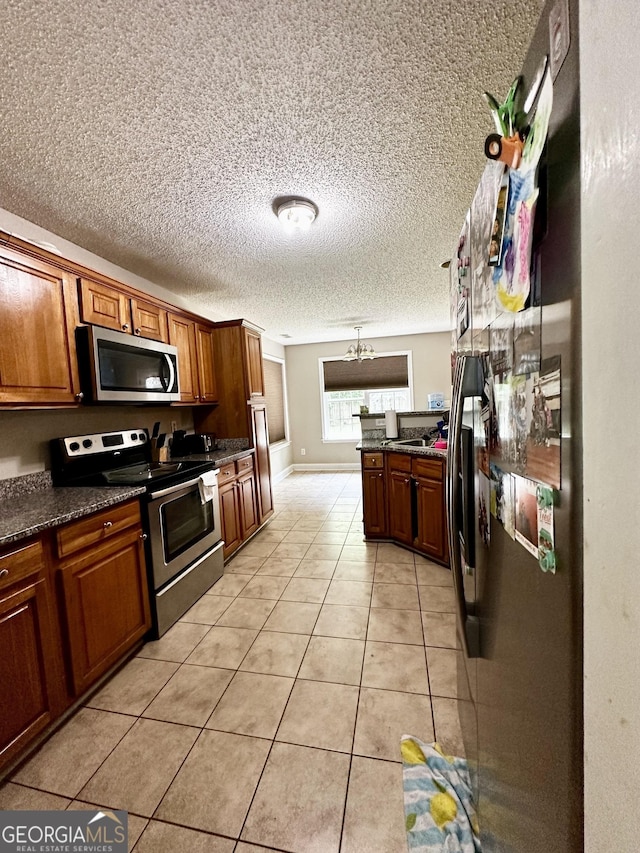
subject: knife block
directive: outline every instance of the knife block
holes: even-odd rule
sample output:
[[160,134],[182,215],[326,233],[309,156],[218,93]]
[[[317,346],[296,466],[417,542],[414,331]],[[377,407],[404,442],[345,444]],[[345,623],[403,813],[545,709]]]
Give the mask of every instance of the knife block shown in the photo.
[[154,462],[167,462],[169,457],[169,448],[165,446],[159,447],[158,448],[156,439],[150,439],[151,460]]

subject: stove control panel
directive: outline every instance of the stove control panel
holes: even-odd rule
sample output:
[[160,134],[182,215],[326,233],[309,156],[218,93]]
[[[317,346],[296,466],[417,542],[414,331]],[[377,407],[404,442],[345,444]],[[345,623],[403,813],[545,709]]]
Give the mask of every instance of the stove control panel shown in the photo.
[[132,430],[67,437],[59,440],[68,459],[92,455],[121,449],[144,446],[149,439],[143,428]]

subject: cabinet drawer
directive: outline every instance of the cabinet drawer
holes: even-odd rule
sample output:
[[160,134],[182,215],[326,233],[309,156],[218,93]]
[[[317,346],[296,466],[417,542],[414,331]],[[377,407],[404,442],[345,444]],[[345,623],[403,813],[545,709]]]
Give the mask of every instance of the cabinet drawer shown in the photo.
[[397,453],[388,453],[388,466],[390,470],[405,472],[411,472],[411,456],[407,454]]
[[105,541],[129,527],[140,524],[140,508],[137,500],[114,506],[77,521],[72,522],[62,527],[57,530],[57,548],[59,557],[63,558],[89,546]]
[[431,458],[426,458],[413,458],[412,473],[417,476],[421,476],[440,481],[443,480],[443,474],[444,464],[442,460]]
[[7,588],[14,583],[40,571],[45,565],[42,545],[41,541],[36,541],[0,556],[0,590]]
[[229,481],[235,479],[236,473],[235,463],[231,462],[223,466],[219,469],[218,480],[218,485],[220,486]]
[[235,465],[236,467],[236,471],[238,475],[246,473],[248,471],[252,471],[254,467],[254,462],[253,455],[249,455],[249,456],[236,460]]
[[362,467],[365,469],[382,469],[384,466],[384,457],[382,452],[366,452],[362,454]]

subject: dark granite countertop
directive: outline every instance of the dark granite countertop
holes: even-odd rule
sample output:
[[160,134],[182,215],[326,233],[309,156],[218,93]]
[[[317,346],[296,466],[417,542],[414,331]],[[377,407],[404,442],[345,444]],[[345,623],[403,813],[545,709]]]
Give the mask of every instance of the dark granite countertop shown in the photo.
[[[449,408],[444,408],[440,409],[435,409],[419,411],[400,411],[396,412],[398,418],[402,418],[431,416],[441,416],[445,413],[449,413]],[[364,420],[367,419],[385,419],[385,413],[373,413],[357,413],[353,414],[353,417],[358,417]]]
[[395,445],[389,444],[389,440],[385,439],[370,438],[361,440],[356,449],[363,451],[375,451],[379,450],[386,451],[405,453],[412,455],[437,457],[446,460],[447,454],[447,450],[427,446],[427,447],[400,445]]
[[182,456],[172,456],[170,461],[194,461],[211,462],[217,466],[224,465],[255,452],[251,447],[246,449],[233,451],[229,450],[215,450],[207,453],[193,454]]
[[145,487],[50,487],[35,491],[4,497],[0,502],[0,545],[21,540],[48,529],[82,517],[145,493]]

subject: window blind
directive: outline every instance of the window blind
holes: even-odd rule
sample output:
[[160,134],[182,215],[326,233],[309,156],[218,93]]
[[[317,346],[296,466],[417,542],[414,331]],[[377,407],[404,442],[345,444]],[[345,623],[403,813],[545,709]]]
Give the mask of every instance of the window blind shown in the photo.
[[282,363],[270,360],[265,358],[263,362],[265,393],[265,398],[269,429],[269,443],[273,444],[286,439],[283,370]]
[[408,374],[408,358],[406,354],[393,356],[380,356],[373,359],[360,362],[336,360],[323,362],[324,384],[324,391],[367,390],[408,387],[409,383]]

